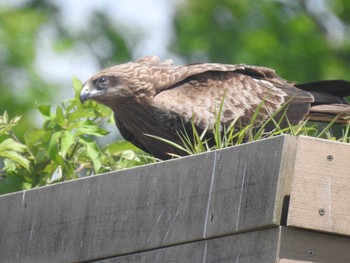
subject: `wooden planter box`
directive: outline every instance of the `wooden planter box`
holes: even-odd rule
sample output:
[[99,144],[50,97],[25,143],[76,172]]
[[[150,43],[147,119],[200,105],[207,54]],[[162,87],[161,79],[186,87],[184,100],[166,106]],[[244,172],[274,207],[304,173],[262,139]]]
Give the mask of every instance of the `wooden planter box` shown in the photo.
[[221,150],[121,171],[108,173],[32,190],[0,196],[0,262],[80,262],[84,261],[117,262],[210,262],[218,261],[235,262],[350,262],[350,144],[346,144],[304,137],[282,136]]

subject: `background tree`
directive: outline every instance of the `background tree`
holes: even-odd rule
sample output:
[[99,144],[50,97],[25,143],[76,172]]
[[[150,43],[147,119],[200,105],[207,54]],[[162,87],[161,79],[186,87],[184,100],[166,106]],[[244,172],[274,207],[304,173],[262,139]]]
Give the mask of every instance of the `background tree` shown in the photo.
[[172,50],[192,62],[200,60],[217,61],[229,63],[241,63],[268,66],[276,69],[279,75],[287,79],[301,82],[325,79],[348,79],[350,59],[349,16],[345,15],[350,11],[350,4],[346,1],[229,1],[222,1],[210,0],[203,2],[199,0],[191,0],[181,7],[175,19],[176,39],[172,46]]
[[[76,52],[76,57],[84,52],[95,58],[100,67],[108,65],[113,61],[126,61],[130,59],[130,54],[125,41],[113,27],[107,17],[100,11],[96,10],[90,20],[88,26],[76,31],[64,24],[64,18],[61,10],[50,1],[44,0],[29,0],[15,7],[0,6],[0,88],[1,92],[0,101],[0,114],[6,110],[13,116],[22,115],[21,125],[16,126],[16,131],[19,137],[23,136],[24,132],[38,123],[32,120],[38,118],[34,103],[52,103],[57,95],[66,88],[61,83],[47,79],[38,69],[36,62],[38,55],[45,55],[40,48],[39,42],[44,41],[40,38],[51,38],[54,51],[59,54],[64,54],[72,51]],[[47,66],[55,67],[55,61],[47,61]],[[65,68],[56,68],[58,74]],[[73,89],[70,84],[71,94],[73,94]]]
[[25,129],[31,126],[31,120],[33,117],[34,106],[33,102],[37,101],[41,102],[49,99],[52,95],[47,83],[41,79],[39,74],[35,70],[33,66],[35,57],[35,52],[36,34],[38,30],[49,18],[49,14],[44,13],[29,7],[17,9],[0,9],[0,58],[0,88],[1,92],[0,101],[0,112],[2,113],[6,110],[14,115],[22,115],[26,116],[22,120],[21,135]]

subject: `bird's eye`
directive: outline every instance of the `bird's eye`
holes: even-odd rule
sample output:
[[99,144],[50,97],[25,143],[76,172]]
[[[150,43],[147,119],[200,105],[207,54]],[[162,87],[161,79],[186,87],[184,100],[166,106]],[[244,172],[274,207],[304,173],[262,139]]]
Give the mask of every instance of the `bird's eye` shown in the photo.
[[97,79],[97,84],[98,88],[105,88],[105,85],[108,81],[108,77],[104,76],[101,77]]

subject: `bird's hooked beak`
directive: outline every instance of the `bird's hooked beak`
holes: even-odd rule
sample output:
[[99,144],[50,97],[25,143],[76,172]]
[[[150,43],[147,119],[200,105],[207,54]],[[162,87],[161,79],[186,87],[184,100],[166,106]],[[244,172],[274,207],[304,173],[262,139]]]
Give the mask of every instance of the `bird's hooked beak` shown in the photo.
[[80,99],[81,103],[84,103],[86,100],[91,99],[97,95],[100,91],[96,89],[92,86],[89,84],[84,84],[82,89],[80,93]]
[[89,87],[85,85],[84,85],[80,93],[80,99],[81,103],[84,103],[89,97]]

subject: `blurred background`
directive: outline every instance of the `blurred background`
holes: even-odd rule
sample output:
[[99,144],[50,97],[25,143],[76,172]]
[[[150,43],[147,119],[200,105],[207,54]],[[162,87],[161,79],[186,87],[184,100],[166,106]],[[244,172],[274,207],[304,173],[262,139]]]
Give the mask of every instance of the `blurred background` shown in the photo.
[[37,115],[36,104],[58,104],[74,95],[71,82],[74,76],[83,82],[94,73],[104,67],[129,61],[144,55],[154,54],[164,59],[171,58],[177,63],[204,62],[241,63],[259,65],[275,68],[279,75],[291,81],[304,82],[322,79],[350,79],[350,0],[249,0],[168,0],[98,0],[1,0],[0,7],[0,114],[7,110],[10,116],[22,115],[21,125],[17,127],[19,136],[42,120]]

